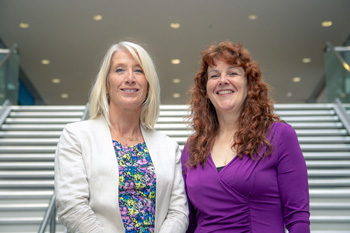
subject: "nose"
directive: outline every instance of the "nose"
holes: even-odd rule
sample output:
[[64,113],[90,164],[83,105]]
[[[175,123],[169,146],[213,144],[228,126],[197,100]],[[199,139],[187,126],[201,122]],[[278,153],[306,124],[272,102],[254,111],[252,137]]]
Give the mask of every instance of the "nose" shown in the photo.
[[126,76],[126,81],[125,79],[126,83],[130,84],[134,84],[135,82],[135,78],[133,70],[129,70]]
[[221,74],[218,81],[219,81],[219,85],[226,84],[228,83],[228,81],[225,74]]

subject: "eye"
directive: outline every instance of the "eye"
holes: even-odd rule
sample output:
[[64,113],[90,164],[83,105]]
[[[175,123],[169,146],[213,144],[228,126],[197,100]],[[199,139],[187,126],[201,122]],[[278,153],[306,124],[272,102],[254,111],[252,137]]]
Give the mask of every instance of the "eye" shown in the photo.
[[233,76],[238,75],[238,73],[236,72],[230,72],[230,75]]
[[211,79],[213,79],[218,77],[218,75],[217,74],[213,74],[208,77]]
[[144,73],[142,69],[140,68],[139,68],[135,70],[135,72],[140,73]]
[[117,68],[116,71],[118,73],[120,73],[124,71],[124,69],[122,68]]

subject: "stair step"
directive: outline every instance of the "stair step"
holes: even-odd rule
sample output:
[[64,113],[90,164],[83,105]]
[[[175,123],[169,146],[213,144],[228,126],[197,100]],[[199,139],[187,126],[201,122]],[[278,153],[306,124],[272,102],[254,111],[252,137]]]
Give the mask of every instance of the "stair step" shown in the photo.
[[311,202],[310,204],[310,208],[313,209],[349,209],[350,211],[350,203],[325,203]]
[[27,178],[25,179],[34,178],[40,178],[49,179],[53,180],[54,176],[54,172],[53,170],[51,171],[0,171],[0,178],[4,179],[9,178],[22,178],[20,179]]
[[19,146],[26,145],[47,145],[56,146],[59,140],[58,138],[0,138],[0,146],[5,145],[15,145]]
[[6,124],[65,124],[73,122],[76,122],[81,120],[81,118],[38,118],[40,119],[34,118],[6,118],[5,123]]
[[47,131],[40,131],[34,130],[36,131],[0,131],[0,138],[12,138],[17,137],[34,138],[32,137],[38,138],[38,137],[42,138],[46,138],[50,137],[51,138],[59,138],[63,130],[55,132]]
[[50,199],[54,192],[53,190],[16,190],[13,189],[9,190],[0,190],[0,200],[7,199],[22,199],[24,198],[29,200],[30,199],[47,199],[47,201],[49,201],[49,197]]
[[0,161],[18,161],[16,162],[25,161],[31,161],[29,162],[38,161],[53,161],[55,156],[54,153],[44,154],[28,154],[25,153],[21,154],[0,154]]
[[337,186],[350,187],[350,179],[346,178],[341,178],[325,179],[321,179],[309,178],[308,182],[310,187],[319,186],[332,187]]
[[292,122],[337,122],[339,121],[339,117],[338,116],[334,116],[330,115],[331,116],[289,116],[281,117],[281,119],[289,123]]
[[51,180],[0,180],[0,188],[53,188],[54,186],[54,181],[53,179]]
[[350,188],[336,188],[320,189],[312,188],[309,190],[310,196],[310,197],[315,198],[323,198],[321,197],[330,198],[349,198],[350,200]]
[[40,162],[4,162],[0,163],[0,169],[4,170],[23,169],[31,170],[38,169],[43,169],[52,170],[54,166],[54,162],[44,162],[38,161]]
[[327,169],[317,170],[313,170],[309,169],[308,172],[309,178],[310,176],[313,177],[313,176],[320,177],[335,177],[333,176],[340,177],[338,176],[345,177],[350,177],[350,169],[341,169],[333,170]]
[[56,146],[23,146],[19,147],[7,146],[1,146],[0,149],[0,153],[39,153],[54,153],[56,149]]
[[20,203],[22,204],[0,204],[0,211],[19,211],[36,210],[45,210],[48,208],[48,204],[40,203],[30,204],[26,204]]
[[[312,137],[302,137],[301,135],[298,139],[300,144],[313,143],[318,143],[316,144],[323,143],[350,143],[350,136],[328,136],[320,137],[316,136]],[[350,146],[349,147],[350,149]]]
[[55,112],[59,112],[61,111],[66,112],[75,111],[79,111],[83,112],[85,110],[86,106],[84,105],[51,105],[52,106],[44,105],[31,105],[33,106],[27,105],[13,105],[15,106],[11,106],[11,110],[15,112],[35,111]]
[[345,168],[349,168],[350,166],[350,161],[306,161],[306,164],[308,168],[326,168],[324,167],[333,168],[338,168],[342,167]]
[[303,123],[293,122],[289,124],[293,127],[293,128],[297,130],[298,129],[343,129],[344,127],[344,125],[340,122],[332,122],[314,123],[310,122],[306,123]]
[[83,112],[11,112],[9,116],[9,117],[14,118],[51,118],[57,118],[61,117],[68,118],[66,117],[80,118],[83,116]]
[[347,136],[348,134],[346,130],[347,129],[299,129],[295,130],[298,136],[318,136],[322,135],[327,136]]
[[337,160],[350,160],[350,152],[325,152],[319,151],[321,152],[303,152],[303,154],[306,160],[332,160],[330,161]]
[[38,130],[45,131],[50,131],[54,130],[58,131],[62,131],[66,124],[9,124],[5,124],[1,126],[1,130],[8,131],[12,130],[13,131],[28,131],[26,130],[34,131]]
[[324,116],[335,115],[335,111],[333,110],[285,110],[275,109],[275,113],[283,118],[283,116]]
[[305,152],[308,151],[329,151],[331,152],[336,151],[350,151],[350,144],[300,144],[301,149]]

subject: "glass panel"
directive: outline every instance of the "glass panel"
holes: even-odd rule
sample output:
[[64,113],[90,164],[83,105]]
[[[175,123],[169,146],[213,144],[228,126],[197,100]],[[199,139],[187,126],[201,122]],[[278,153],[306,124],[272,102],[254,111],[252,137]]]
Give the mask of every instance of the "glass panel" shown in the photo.
[[[350,67],[348,67],[349,62],[342,64],[333,52],[327,50],[325,53],[325,59],[326,81],[326,86],[328,102],[333,102],[337,97],[344,103],[350,103]],[[337,52],[344,60],[349,60],[350,56],[349,55],[350,51],[344,52]]]
[[[0,104],[1,104],[7,99],[13,104],[17,105],[18,101],[18,91],[19,85],[18,81],[19,73],[19,58],[17,53],[13,53],[7,61],[1,68],[0,66]],[[0,53],[0,61],[2,61],[7,55],[7,53]]]

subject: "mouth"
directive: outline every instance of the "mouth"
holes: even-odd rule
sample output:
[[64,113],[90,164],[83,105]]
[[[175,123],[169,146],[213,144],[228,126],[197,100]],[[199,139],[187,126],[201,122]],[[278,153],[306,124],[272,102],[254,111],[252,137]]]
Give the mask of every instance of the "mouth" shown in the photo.
[[130,93],[134,92],[138,92],[139,90],[140,89],[130,88],[122,88],[121,90],[125,92],[130,92]]
[[216,92],[216,94],[221,95],[227,94],[231,94],[235,92],[232,90],[220,90]]

